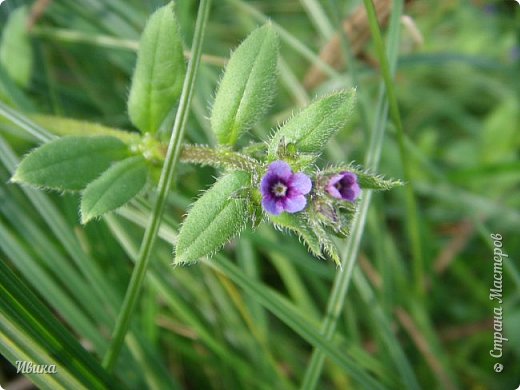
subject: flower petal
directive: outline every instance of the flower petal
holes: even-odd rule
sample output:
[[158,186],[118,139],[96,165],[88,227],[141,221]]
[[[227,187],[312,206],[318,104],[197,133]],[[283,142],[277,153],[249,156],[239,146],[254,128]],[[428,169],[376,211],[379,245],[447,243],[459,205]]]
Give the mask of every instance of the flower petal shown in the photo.
[[351,172],[341,172],[342,176],[341,179],[344,184],[351,185],[355,183],[357,183],[357,175]]
[[268,172],[262,179],[261,182],[260,189],[263,196],[270,196],[273,183],[277,180],[277,176],[273,174]]
[[285,200],[284,209],[289,213],[295,213],[300,211],[304,209],[306,205],[306,200],[305,196],[301,195],[296,195],[298,196],[291,197],[287,197]]
[[360,187],[357,183],[353,183],[349,188],[345,188],[341,191],[343,199],[347,200],[352,202],[356,200],[359,195],[361,191]]
[[288,183],[290,188],[295,194],[300,195],[304,195],[310,192],[312,188],[312,183],[310,178],[305,174],[300,172],[292,175]]
[[333,184],[331,185],[329,181],[329,185],[327,185],[326,189],[329,194],[333,197],[338,199],[342,199],[342,195],[338,190]]
[[343,177],[343,173],[341,173],[336,175],[335,175],[330,178],[328,182],[328,186],[333,186],[339,182]]
[[332,197],[343,200],[347,201],[354,202],[360,194],[361,190],[357,181],[357,177],[356,173],[344,171],[339,174],[332,176],[329,180],[327,185],[325,189]]
[[263,209],[270,213],[274,215],[278,215],[283,211],[283,207],[280,201],[276,201],[274,198],[269,196],[270,197],[263,197],[262,202]]
[[289,180],[292,174],[292,172],[291,168],[286,162],[280,160],[276,161],[275,161],[269,165],[268,172],[266,176],[271,175],[275,175],[285,180]]

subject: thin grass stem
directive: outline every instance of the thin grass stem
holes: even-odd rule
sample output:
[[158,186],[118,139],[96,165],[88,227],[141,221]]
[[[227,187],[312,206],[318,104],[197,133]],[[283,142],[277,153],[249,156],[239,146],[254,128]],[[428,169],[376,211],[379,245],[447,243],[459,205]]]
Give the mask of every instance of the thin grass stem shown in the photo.
[[[360,206],[352,225],[351,234],[347,240],[345,248],[342,254],[342,264],[343,272],[338,273],[334,280],[332,291],[327,306],[327,313],[321,325],[320,332],[325,339],[331,340],[335,332],[338,320],[343,307],[357,257],[372,193],[367,191],[360,202]],[[388,109],[383,88],[381,88],[377,109],[376,120],[371,135],[364,165],[369,169],[376,170],[379,161],[385,134],[385,125]],[[325,358],[323,351],[315,349],[313,353],[302,382],[301,389],[315,389],[322,371]],[[397,1],[393,13],[393,20],[398,20],[402,10],[402,1]],[[398,23],[391,28],[390,40],[398,41],[399,37]],[[398,56],[393,55],[393,69]]]
[[29,134],[36,138],[39,142],[48,142],[58,137],[52,134],[42,127],[38,125],[27,119],[27,118],[0,101],[0,116],[2,116],[11,122],[17,125]]
[[407,184],[405,188],[408,234],[413,256],[415,287],[419,297],[423,296],[425,291],[424,270],[418,214],[410,168],[410,162],[406,150],[404,132],[394,87],[389,63],[385,51],[385,46],[377,19],[375,8],[371,0],[363,0],[366,8],[370,27],[380,65],[381,70],[386,89],[390,111],[390,115],[395,126],[401,162],[403,168],[404,180]]
[[193,55],[189,63],[180,100],[178,112],[174,123],[167,154],[160,178],[157,197],[144,236],[140,249],[138,259],[129,284],[121,310],[119,314],[113,334],[111,343],[103,360],[103,365],[107,370],[111,371],[120,353],[130,322],[146,273],[154,244],[155,243],[168,193],[172,183],[176,165],[179,159],[181,148],[181,143],[184,135],[198,67],[199,66],[205,29],[207,24],[211,0],[202,0],[199,7],[193,42]]
[[[69,29],[42,27],[33,27],[31,34],[36,37],[54,40],[67,43],[76,43],[90,45],[103,48],[112,49],[119,49],[137,52],[139,48],[139,41],[135,40],[118,38],[107,35],[97,35],[87,34],[83,32]],[[201,62],[220,67],[224,67],[228,60],[219,56],[207,54],[201,54]],[[191,51],[185,49],[184,54],[185,58],[190,59],[192,55]]]
[[309,19],[315,26],[324,39],[329,39],[333,36],[334,32],[334,28],[330,22],[320,3],[316,0],[300,0],[300,2],[305,9]]

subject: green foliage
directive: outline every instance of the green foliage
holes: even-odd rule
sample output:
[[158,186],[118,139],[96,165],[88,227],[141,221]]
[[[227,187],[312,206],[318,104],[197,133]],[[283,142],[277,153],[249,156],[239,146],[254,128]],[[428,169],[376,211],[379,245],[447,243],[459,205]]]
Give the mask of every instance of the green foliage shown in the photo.
[[482,123],[482,130],[479,134],[480,142],[478,154],[480,162],[487,163],[494,163],[506,161],[518,161],[518,148],[520,145],[520,138],[518,130],[515,126],[511,126],[511,124],[520,122],[520,111],[516,99],[511,96],[503,100],[488,117],[486,121]]
[[[235,171],[245,171],[251,174],[252,179],[245,197],[245,209],[233,217],[250,214],[254,227],[262,220],[259,214],[263,211],[276,226],[293,231],[306,243],[311,253],[318,257],[330,256],[338,266],[340,262],[337,248],[329,237],[330,233],[342,236],[347,236],[356,207],[343,207],[344,200],[332,201],[324,189],[329,178],[319,173],[303,173],[316,159],[326,146],[327,141],[341,129],[350,118],[355,100],[355,90],[337,92],[318,100],[292,118],[275,132],[267,147],[247,146],[240,152],[234,152],[230,148],[238,139],[242,132],[247,130],[266,110],[271,97],[278,54],[277,36],[271,25],[267,24],[251,33],[233,53],[220,84],[212,110],[211,123],[219,142],[225,145],[216,148],[186,144],[181,155],[183,161]],[[260,190],[263,175],[271,168],[266,165],[276,159],[288,165],[291,170],[305,176],[315,189],[304,203],[308,210],[288,211],[276,216],[270,214],[263,203],[269,195],[265,189]],[[191,255],[192,260],[212,252],[233,236],[227,231],[223,231],[222,237],[206,239],[206,234],[201,234],[201,243],[194,241],[201,228],[195,221],[202,220],[201,227],[209,223],[205,218],[199,203],[207,207],[211,204],[215,189],[211,189],[198,201],[189,213],[179,239],[176,262],[187,262],[183,259],[188,243],[197,255]],[[352,171],[360,172],[360,176],[367,189],[389,189],[399,182],[384,180],[353,166]],[[219,219],[223,223],[233,227],[238,222],[229,223],[224,219]],[[328,173],[338,173],[340,170],[328,169]],[[219,233],[217,228],[211,230],[211,235]],[[289,190],[283,197],[291,197]],[[302,215],[288,215],[295,212]],[[222,206],[217,202],[217,210]]]
[[337,248],[333,242],[329,237],[329,233],[321,226],[315,215],[311,214],[307,213],[293,214],[283,213],[277,216],[270,215],[269,218],[277,228],[289,230],[297,234],[300,239],[304,242],[311,253],[318,258],[325,258],[326,254],[334,261],[337,266],[341,265]]
[[273,98],[276,84],[276,70],[278,54],[278,40],[277,35],[271,25],[267,24],[252,32],[233,53],[227,65],[216,95],[211,114],[211,125],[220,144],[234,145],[237,141],[241,134],[249,130],[260,117],[265,114]]
[[174,263],[179,264],[197,261],[202,257],[213,253],[233,237],[237,235],[244,229],[249,219],[246,199],[239,197],[239,191],[250,185],[250,176],[244,172],[237,171],[223,176],[195,202],[182,226],[178,237]]
[[322,151],[331,137],[344,127],[352,115],[355,99],[355,90],[349,91],[340,91],[319,99],[298,113],[286,122],[274,135],[270,141],[268,151],[270,159],[276,159],[279,148],[294,144],[294,148],[300,152],[305,153],[318,153]]
[[128,110],[130,118],[135,126],[143,133],[147,132],[156,133],[162,123],[177,102],[180,95],[185,74],[185,66],[182,43],[174,11],[174,3],[172,2],[157,10],[149,19],[140,40],[137,62],[133,77],[128,100]]
[[[13,81],[0,66],[0,249],[1,264],[0,353],[13,363],[20,360],[59,364],[58,375],[24,375],[39,388],[115,387],[129,389],[307,389],[516,388],[520,346],[518,296],[520,281],[517,262],[520,244],[515,238],[520,227],[518,107],[517,3],[509,1],[453,7],[453,2],[392,2],[390,22],[381,24],[390,66],[399,72],[393,83],[405,133],[405,148],[420,212],[418,238],[422,243],[426,292],[417,292],[415,266],[407,233],[407,207],[402,188],[385,194],[369,189],[394,187],[391,177],[403,178],[403,168],[395,137],[396,129],[387,118],[387,92],[381,84],[382,64],[371,36],[367,42],[344,40],[335,53],[346,59],[346,67],[334,68],[319,57],[320,50],[356,6],[335,1],[295,1],[288,7],[275,0],[213,2],[185,138],[192,145],[180,148],[180,161],[210,165],[201,169],[182,164],[173,174],[174,188],[165,198],[165,212],[151,257],[131,327],[112,377],[100,365],[135,260],[139,258],[144,229],[153,217],[153,190],[87,226],[78,226],[77,195],[49,193],[7,183],[19,159],[28,153],[34,142],[48,142],[53,136],[112,135],[122,140],[135,156],[154,151],[146,163],[158,172],[167,148],[153,133],[146,141],[139,133],[126,131],[134,126],[124,113],[139,35],[148,17],[161,3],[131,0],[52,2],[29,33],[36,54],[30,90]],[[251,187],[265,173],[268,142],[275,133],[271,126],[290,120],[290,113],[303,111],[313,96],[322,96],[357,86],[356,120],[318,152],[304,153],[282,139],[270,159],[282,158],[296,172],[319,175],[345,170],[355,171],[363,191],[358,203],[312,202],[313,191],[303,212],[279,215],[304,219],[307,237],[317,254],[310,253],[297,231],[283,235],[272,228],[253,190],[247,216],[256,215],[257,229],[241,233],[240,241],[194,267],[172,267],[172,247],[193,195],[230,170],[241,168],[251,174]],[[226,56],[251,27],[269,20],[281,40],[279,90],[270,114],[240,140],[245,149],[233,151],[227,144],[214,148],[208,107]],[[490,234],[500,233],[510,259],[503,262],[504,353],[502,373],[492,371],[496,361],[488,353],[493,341],[489,326],[494,302],[489,300],[493,247]],[[320,256],[329,258],[312,227],[349,238],[334,240],[344,264],[342,273],[329,261],[315,260]],[[194,1],[177,1],[175,11],[187,43],[194,34]],[[6,0],[0,7],[0,30],[4,30],[20,0]],[[321,70],[326,81],[310,90],[304,82],[311,68]],[[0,384],[8,389],[24,379],[0,368]],[[379,183],[364,175],[367,167],[369,175],[384,174]],[[248,191],[239,190],[234,199],[247,198]],[[343,163],[352,160],[363,164],[362,168]],[[318,227],[307,223],[318,217]],[[401,3],[408,18],[401,18]]]
[[[14,366],[17,361],[46,365],[52,374],[27,373],[30,379],[42,389],[72,388],[77,389],[103,389],[118,383],[117,379],[106,373],[90,353],[82,347],[73,334],[55,318],[53,314],[16,274],[1,260],[0,265],[0,291],[2,298],[0,305],[0,351]],[[0,235],[5,239],[4,228],[0,225]],[[49,367],[54,364],[54,368]]]
[[33,62],[33,53],[27,29],[28,12],[27,7],[23,6],[11,12],[8,21],[2,31],[2,37],[0,43],[0,66],[4,68],[11,79],[23,87],[27,87],[31,78]]
[[128,148],[123,142],[116,138],[108,136],[84,137],[71,136],[52,141],[37,148],[25,157],[18,167],[11,180],[20,183],[29,184],[34,186],[62,191],[80,191],[90,182],[95,179],[115,161],[122,159],[128,152]]
[[270,215],[269,218],[278,229],[285,229],[294,232],[304,241],[311,253],[319,258],[323,257],[321,249],[321,244],[317,236],[309,226],[303,215],[299,214],[293,214],[283,213],[277,216]]
[[135,156],[118,162],[114,164],[100,176],[88,185],[82,194],[81,205],[81,219],[82,223],[86,223],[91,219],[100,216],[109,211],[114,210],[123,205],[130,200],[142,190],[146,183],[148,168],[143,157]]

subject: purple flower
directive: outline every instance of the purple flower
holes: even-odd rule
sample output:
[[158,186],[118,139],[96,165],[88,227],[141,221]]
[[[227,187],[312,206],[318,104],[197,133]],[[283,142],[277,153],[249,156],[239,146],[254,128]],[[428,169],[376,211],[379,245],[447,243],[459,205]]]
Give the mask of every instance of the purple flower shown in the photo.
[[306,205],[306,200],[305,195],[311,191],[312,183],[309,177],[303,173],[293,173],[289,165],[283,161],[275,161],[269,165],[267,173],[262,179],[260,187],[262,195],[262,205],[265,210],[271,214],[278,215],[282,212],[295,213],[304,209]]
[[354,202],[360,194],[361,190],[357,181],[357,175],[351,172],[342,172],[336,175],[335,175],[330,178],[326,187],[327,192],[333,197],[339,199]]

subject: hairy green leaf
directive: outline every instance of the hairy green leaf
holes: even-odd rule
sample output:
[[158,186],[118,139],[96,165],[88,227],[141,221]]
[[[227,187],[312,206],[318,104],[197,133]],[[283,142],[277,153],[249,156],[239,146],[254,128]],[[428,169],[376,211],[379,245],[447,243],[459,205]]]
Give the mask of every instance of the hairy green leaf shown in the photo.
[[249,185],[250,177],[246,172],[236,171],[222,177],[195,202],[180,230],[177,243],[174,263],[178,264],[196,261],[203,256],[209,255],[217,250],[233,237],[237,235],[245,228],[248,217],[247,200],[236,195],[238,191]]
[[141,191],[146,183],[147,173],[147,167],[145,159],[140,156],[135,156],[118,162],[113,165],[99,177],[88,185],[85,189],[82,195],[81,206],[81,217],[82,223],[86,223],[93,218],[100,216],[105,213],[116,209],[120,207],[130,200]]
[[30,81],[33,58],[31,44],[27,30],[27,20],[28,14],[27,7],[23,6],[18,8],[10,13],[9,18],[2,32],[2,38],[0,42],[0,65],[5,69],[7,73],[15,82],[24,87],[27,87]]
[[283,150],[287,146],[292,144],[297,152],[310,153],[317,153],[321,152],[330,138],[346,125],[352,113],[355,100],[355,90],[349,91],[341,91],[322,98],[314,102],[309,106],[294,116],[277,131],[272,138],[269,145],[268,154],[271,159],[276,159],[280,148]]
[[4,68],[0,63],[0,101],[9,105],[14,108],[22,109],[25,111],[30,111],[34,110],[34,105],[32,101],[28,98],[24,92],[8,74]]
[[128,102],[129,115],[132,122],[141,132],[156,132],[172,108],[177,102],[180,95],[186,70],[183,52],[183,48],[174,12],[174,6],[173,2],[158,9],[149,19],[142,35],[140,42],[136,67],[133,76]]
[[318,222],[312,222],[301,213],[296,214],[283,213],[277,216],[269,215],[270,220],[274,223],[277,228],[287,229],[296,233],[300,239],[304,241],[309,251],[315,256],[319,258],[325,258],[324,253],[326,253],[339,267],[340,261],[337,249],[333,242],[329,239],[328,235]]
[[350,235],[350,226],[356,211],[356,204],[335,199],[325,196],[319,198],[317,197],[313,200],[312,205],[307,211],[309,215],[309,219],[320,223],[327,232],[336,236],[344,238]]
[[310,222],[310,227],[318,239],[323,252],[325,253],[335,262],[336,266],[341,267],[341,260],[339,256],[338,250],[334,242],[330,239],[329,235],[319,222],[317,221]]
[[43,145],[30,152],[20,163],[11,180],[12,181],[50,189],[77,191],[82,189],[110,166],[112,162],[123,158],[128,152],[128,148],[123,142],[116,138],[108,136],[84,137],[74,137],[61,138]]
[[276,71],[278,52],[278,37],[270,24],[266,24],[252,32],[233,53],[227,66],[217,92],[211,115],[211,126],[217,137],[219,143],[231,145],[235,144],[242,133],[248,131],[254,124],[267,110],[273,98],[276,84]]
[[306,220],[302,215],[285,213],[282,213],[277,216],[269,214],[269,218],[275,225],[278,229],[286,229],[294,232],[304,241],[307,246],[309,251],[315,256],[319,258],[323,258],[319,239],[309,226]]

